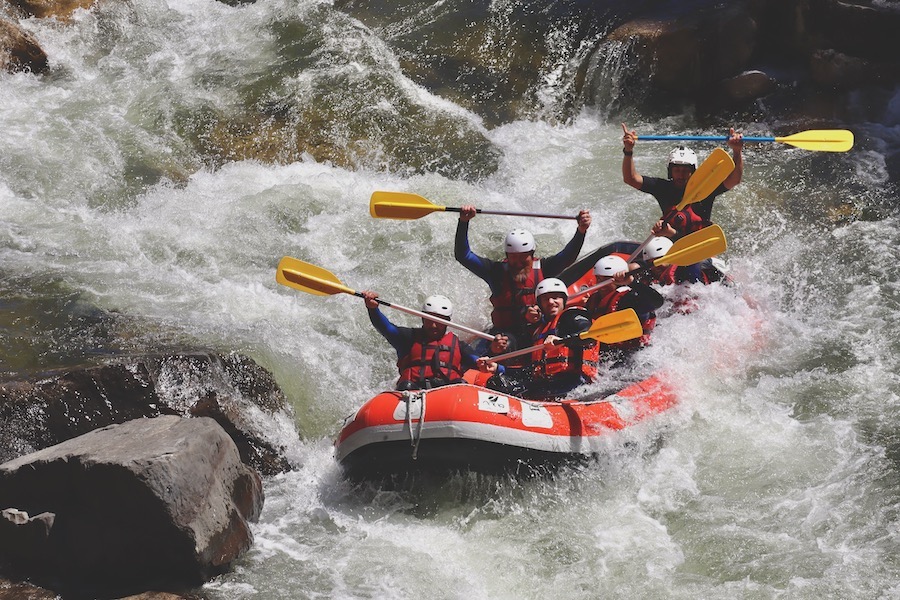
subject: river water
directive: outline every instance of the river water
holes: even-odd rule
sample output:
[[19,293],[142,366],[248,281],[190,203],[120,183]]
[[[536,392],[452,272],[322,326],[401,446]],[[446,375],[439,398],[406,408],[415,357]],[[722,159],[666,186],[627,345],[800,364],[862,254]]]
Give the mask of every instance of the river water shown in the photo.
[[[701,289],[695,312],[664,317],[641,368],[666,372],[678,383],[679,407],[607,442],[608,452],[599,463],[544,481],[464,477],[390,491],[348,485],[333,460],[331,442],[345,416],[396,378],[393,351],[370,326],[361,300],[347,295],[315,297],[276,285],[277,261],[286,254],[323,266],[353,289],[374,289],[394,303],[417,308],[428,293],[445,293],[456,302],[455,320],[477,328],[488,323],[487,287],[452,260],[455,216],[440,212],[409,222],[371,219],[368,198],[377,189],[415,192],[440,204],[570,214],[587,207],[594,213],[586,250],[617,239],[643,239],[657,215],[656,202],[621,183],[621,127],[603,108],[582,108],[562,123],[533,116],[488,129],[476,115],[409,82],[382,36],[324,3],[267,1],[235,7],[204,0],[150,1],[77,12],[72,22],[26,21],[53,59],[50,76],[3,75],[0,89],[0,335],[0,368],[6,380],[111,354],[187,344],[245,353],[273,372],[293,407],[302,441],[288,448],[299,468],[265,482],[266,503],[251,552],[203,591],[213,599],[338,598],[900,598],[900,386],[899,375],[900,232],[885,156],[900,143],[900,96],[874,118],[851,124],[858,145],[849,153],[811,153],[778,144],[747,145],[744,183],[719,199],[713,216],[730,238],[725,259],[738,286]],[[247,100],[270,107],[284,101],[308,107],[327,100],[336,115],[415,109],[446,128],[459,123],[461,145],[423,167],[387,169],[376,151],[346,168],[302,154],[280,164],[228,158],[210,151],[211,114],[233,114]],[[536,234],[539,253],[556,253],[574,232],[574,222],[481,215],[471,223],[471,245],[480,254],[497,257],[505,231],[522,226]],[[678,115],[628,123],[644,133],[722,134]],[[634,153],[641,173],[662,176],[668,145],[640,141]],[[748,134],[768,135],[781,124],[760,119],[736,124]],[[540,95],[550,105],[570,91],[548,77]],[[289,76],[278,70],[288,58],[305,65]],[[406,314],[390,313],[397,324],[415,324]],[[715,146],[694,145],[702,159]]]

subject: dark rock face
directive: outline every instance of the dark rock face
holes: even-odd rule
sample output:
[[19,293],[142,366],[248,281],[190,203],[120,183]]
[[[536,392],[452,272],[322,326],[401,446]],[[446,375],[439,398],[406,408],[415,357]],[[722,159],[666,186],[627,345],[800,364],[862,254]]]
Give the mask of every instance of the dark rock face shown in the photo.
[[26,15],[31,17],[44,18],[49,18],[53,17],[62,20],[68,20],[77,9],[89,9],[97,0],[10,0],[10,4]]
[[[622,23],[608,36],[607,40],[631,43],[628,69],[642,72],[649,81],[649,91],[636,101],[641,109],[657,110],[660,103],[678,108],[679,103],[692,103],[708,111],[720,111],[784,89],[785,98],[792,98],[796,107],[806,106],[808,99],[830,94],[837,108],[846,103],[845,93],[850,90],[875,85],[894,85],[900,81],[900,69],[893,58],[900,49],[900,40],[893,32],[900,30],[900,10],[872,3],[835,0],[747,0],[725,4],[710,2],[700,4],[695,12],[664,16],[649,13]],[[751,79],[745,73],[761,73]],[[799,86],[800,95],[792,91]]]
[[23,71],[29,71],[35,73],[45,73],[48,68],[48,58],[36,39],[17,24],[4,19],[0,19],[0,67],[10,72]]
[[[490,2],[447,1],[438,6],[413,0],[340,0],[334,5],[381,32],[397,53],[404,72],[421,85],[481,115],[489,126],[531,116],[566,118],[583,105],[596,105],[609,111],[681,112],[685,105],[694,105],[707,113],[736,109],[785,87],[786,97],[798,83],[810,85],[809,97],[863,85],[898,83],[900,76],[894,58],[900,50],[900,11],[882,3],[860,0],[746,0],[724,3],[712,0],[565,0],[548,4],[523,0],[515,4],[515,10],[505,10]],[[836,52],[847,58],[830,66],[812,57],[822,51]],[[768,80],[740,81],[742,72],[766,72]],[[558,94],[549,115],[539,96]],[[792,96],[799,107],[805,105],[807,98]],[[541,90],[547,81],[556,81],[554,89]],[[850,65],[865,65],[862,75]]]
[[204,416],[214,418],[232,437],[244,461],[265,476],[291,469],[280,442],[271,440],[271,431],[293,431],[293,417],[280,390],[269,372],[242,355],[192,354],[136,357],[114,364],[89,369],[64,371],[39,380],[0,384],[0,462],[65,441],[101,427],[142,417],[153,417],[165,414],[185,416]]
[[50,531],[55,521],[55,514],[45,512],[30,518],[27,512],[12,508],[0,510],[0,539],[11,548],[15,548],[16,554],[24,560],[31,561],[40,561],[42,551],[46,546]]
[[55,592],[34,586],[28,583],[11,581],[0,578],[0,600],[59,600],[59,596]]
[[[242,463],[234,443],[212,419],[165,416],[152,419],[139,419],[101,429],[0,465],[0,506],[18,509],[5,512],[20,523],[9,522],[0,531],[0,557],[13,572],[52,589],[88,597],[114,597],[151,589],[177,589],[196,585],[221,572],[252,545],[252,536],[247,522],[257,520],[264,500],[259,476]],[[38,517],[29,519],[18,510]]]

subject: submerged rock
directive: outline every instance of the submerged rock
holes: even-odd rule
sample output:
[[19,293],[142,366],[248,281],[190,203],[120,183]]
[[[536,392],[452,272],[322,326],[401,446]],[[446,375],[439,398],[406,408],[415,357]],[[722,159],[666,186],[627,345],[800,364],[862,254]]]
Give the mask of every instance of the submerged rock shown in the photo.
[[177,355],[154,355],[122,359],[115,363],[98,367],[62,371],[38,380],[0,383],[0,461],[5,461],[64,441],[101,427],[142,417],[153,417],[165,414],[184,416],[206,416],[215,419],[232,437],[243,461],[266,476],[288,470],[292,467],[285,453],[285,444],[297,438],[293,417],[282,392],[269,372],[244,356],[197,353]]
[[415,86],[398,71],[396,60],[376,33],[326,3],[308,3],[273,23],[268,33],[272,62],[262,72],[236,79],[232,89],[241,99],[230,107],[210,106],[208,115],[198,120],[194,115],[184,123],[201,152],[216,162],[251,159],[265,162],[288,163],[310,157],[342,167],[384,170],[400,173],[436,173],[456,179],[477,180],[493,174],[498,168],[501,153],[487,137],[478,119]]
[[[236,446],[218,424],[209,418],[185,419],[171,415],[150,419],[139,419],[107,427],[0,465],[0,506],[17,509],[5,513],[18,521],[0,529],[0,558],[16,576],[23,576],[52,589],[89,597],[114,597],[151,589],[177,589],[194,586],[225,570],[250,547],[253,538],[247,521],[256,521],[262,509],[263,495],[260,477],[241,462]],[[40,515],[32,519],[22,513]]]
[[775,87],[775,80],[762,71],[756,70],[750,70],[742,73],[734,77],[729,78],[722,82],[723,92],[728,99],[737,102],[742,102],[762,97],[773,91]]
[[23,71],[29,71],[35,73],[45,73],[48,68],[48,58],[36,39],[19,25],[5,19],[0,19],[0,68],[10,72]]

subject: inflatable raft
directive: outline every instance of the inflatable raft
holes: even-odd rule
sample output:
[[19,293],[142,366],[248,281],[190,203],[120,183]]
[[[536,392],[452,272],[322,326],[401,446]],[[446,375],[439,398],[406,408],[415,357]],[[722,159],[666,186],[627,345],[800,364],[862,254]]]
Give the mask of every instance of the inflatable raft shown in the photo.
[[337,460],[351,479],[375,479],[395,475],[465,471],[528,474],[545,473],[566,463],[583,462],[602,451],[601,438],[671,408],[677,401],[671,387],[658,377],[652,377],[597,400],[538,401],[521,399],[467,383],[410,392],[388,391],[375,396],[347,418],[335,443]]

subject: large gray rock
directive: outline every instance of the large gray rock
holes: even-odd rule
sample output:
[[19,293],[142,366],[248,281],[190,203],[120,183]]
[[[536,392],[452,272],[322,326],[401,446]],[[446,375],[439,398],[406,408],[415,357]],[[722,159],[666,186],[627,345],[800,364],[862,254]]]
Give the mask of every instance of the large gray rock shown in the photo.
[[105,366],[61,371],[36,380],[0,383],[0,462],[50,446],[105,426],[142,417],[154,417],[163,414],[212,417],[232,436],[245,462],[266,476],[290,469],[291,465],[284,453],[286,444],[298,440],[292,413],[272,375],[247,357],[235,354],[195,353],[125,357]]
[[[257,520],[264,500],[259,476],[241,462],[236,446],[220,427],[210,418],[184,419],[172,415],[150,419],[140,419],[102,429],[0,465],[0,506],[44,517],[30,527],[37,532],[11,534],[8,527],[0,528],[0,560],[8,565],[10,572],[62,593],[110,598],[148,590],[177,589],[196,585],[228,569],[229,564],[249,548],[253,538],[247,521]],[[24,528],[35,521],[18,512],[6,511]],[[22,551],[21,540],[28,539],[28,551]]]

